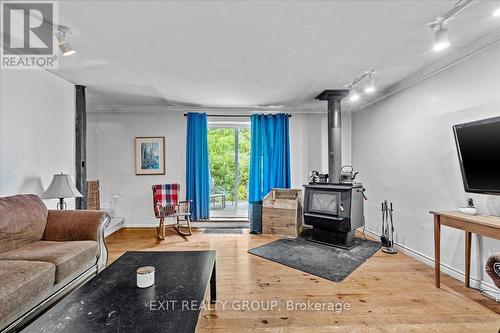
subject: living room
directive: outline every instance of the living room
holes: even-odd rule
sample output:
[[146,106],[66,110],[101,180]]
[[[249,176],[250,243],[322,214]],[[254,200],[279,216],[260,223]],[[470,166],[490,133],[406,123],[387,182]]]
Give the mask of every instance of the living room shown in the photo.
[[4,332],[254,332],[499,332],[500,322],[500,134],[500,1],[204,1],[2,1],[2,44],[0,81],[0,331]]

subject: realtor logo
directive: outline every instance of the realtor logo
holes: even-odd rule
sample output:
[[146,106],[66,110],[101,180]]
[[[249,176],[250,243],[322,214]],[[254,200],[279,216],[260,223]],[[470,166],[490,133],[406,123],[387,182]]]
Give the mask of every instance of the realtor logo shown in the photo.
[[0,63],[2,69],[29,69],[38,68],[57,69],[57,42],[56,35],[58,12],[58,3],[53,1],[27,2],[23,1],[1,1],[1,15],[2,25]]

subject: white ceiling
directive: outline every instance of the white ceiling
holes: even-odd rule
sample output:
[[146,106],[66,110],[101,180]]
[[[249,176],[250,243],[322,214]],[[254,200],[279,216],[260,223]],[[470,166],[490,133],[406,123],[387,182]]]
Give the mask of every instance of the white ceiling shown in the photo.
[[76,55],[63,58],[56,74],[76,84],[87,85],[88,111],[195,110],[201,108],[256,109],[263,107],[270,110],[305,111],[324,110],[324,105],[313,98],[323,90],[341,88],[361,72],[371,68],[378,68],[377,81],[379,95],[410,75],[439,61],[483,36],[500,30],[500,18],[491,17],[494,9],[500,6],[500,1],[476,1],[449,24],[452,47],[441,53],[432,52],[433,32],[427,25],[452,7],[457,0],[435,1],[380,1],[60,1],[60,24],[71,27],[73,31],[70,42],[77,51]]

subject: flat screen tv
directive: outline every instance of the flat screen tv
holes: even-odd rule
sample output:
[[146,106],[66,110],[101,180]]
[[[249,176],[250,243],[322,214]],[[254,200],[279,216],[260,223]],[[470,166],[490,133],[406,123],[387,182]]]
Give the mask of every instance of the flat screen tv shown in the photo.
[[466,192],[490,194],[495,194],[500,195],[500,117],[487,119],[453,126],[463,181]]

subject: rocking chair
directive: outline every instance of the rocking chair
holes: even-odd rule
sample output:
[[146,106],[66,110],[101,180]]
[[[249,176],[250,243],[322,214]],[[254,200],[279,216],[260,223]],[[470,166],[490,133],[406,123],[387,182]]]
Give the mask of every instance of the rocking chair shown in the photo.
[[[179,234],[182,236],[187,236],[192,235],[190,219],[190,201],[178,201],[178,194],[180,190],[180,184],[165,184],[163,185],[155,185],[152,187],[153,193],[153,200],[154,210],[156,218],[160,219],[157,229],[158,238],[165,239],[165,231],[166,227],[171,227]],[[165,218],[172,218],[177,222],[172,224],[165,224]],[[181,224],[180,221],[185,221],[185,224]]]

